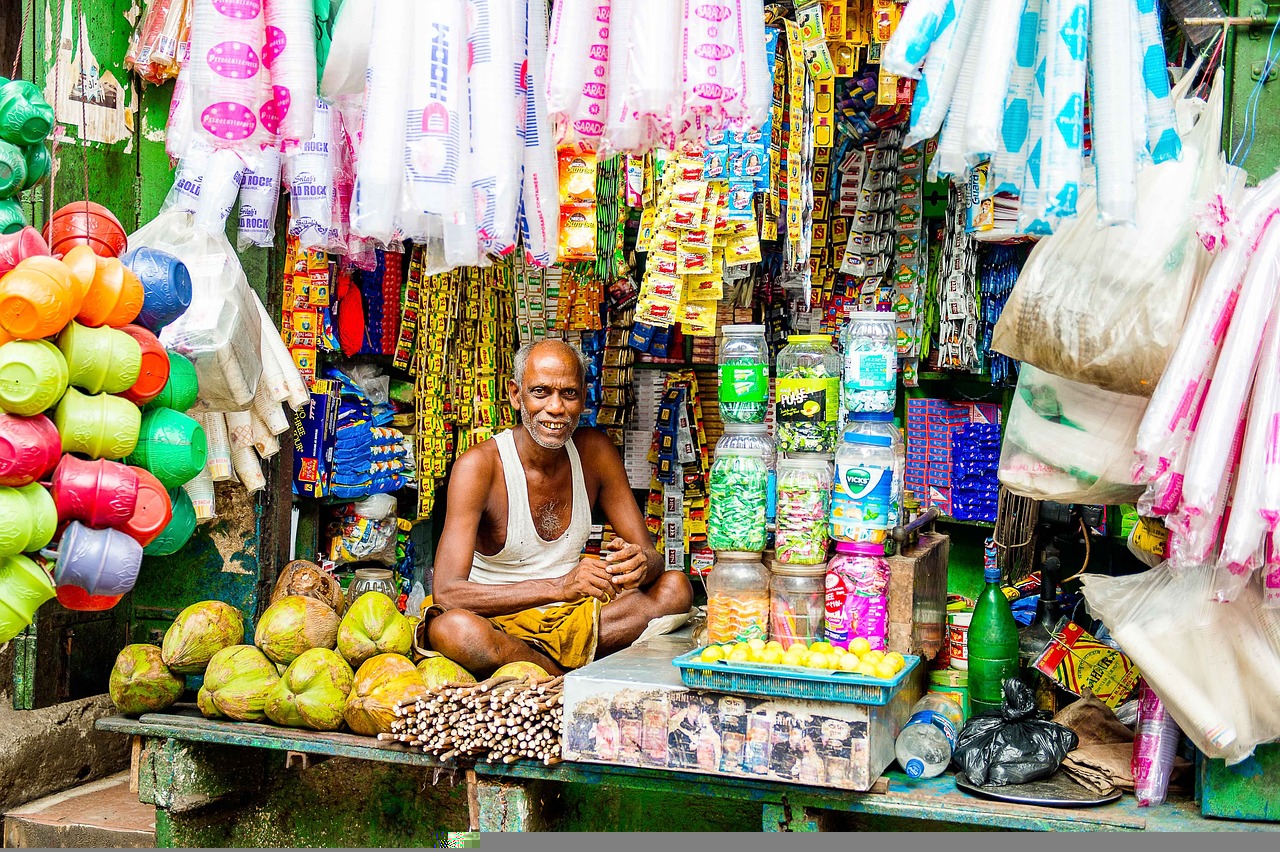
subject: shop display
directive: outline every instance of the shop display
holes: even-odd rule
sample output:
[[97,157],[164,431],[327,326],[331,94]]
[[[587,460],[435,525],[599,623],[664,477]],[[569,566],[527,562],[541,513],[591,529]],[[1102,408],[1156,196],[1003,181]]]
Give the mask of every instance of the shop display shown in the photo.
[[840,396],[840,357],[831,346],[828,338],[822,335],[792,335],[777,357],[776,414],[778,440],[776,445],[780,451],[799,453],[833,453],[836,447]]
[[707,629],[710,642],[721,643],[768,638],[771,607],[769,575],[757,553],[730,551],[722,551],[717,554],[716,565],[706,579],[708,600]]
[[770,636],[779,643],[784,652],[797,643],[809,647],[822,639],[825,608],[825,588],[826,566],[821,563],[813,565],[790,565],[776,563],[771,567],[770,594]]
[[836,546],[834,556],[827,565],[824,598],[825,616],[824,639],[834,646],[856,651],[862,647],[867,651],[884,650],[888,628],[888,596],[890,577],[888,561],[883,558],[883,547],[873,543],[840,541]]
[[781,564],[813,565],[825,562],[828,545],[828,525],[829,507],[832,484],[832,466],[828,458],[807,454],[793,454],[778,462],[777,481],[777,523],[775,543],[776,559]]

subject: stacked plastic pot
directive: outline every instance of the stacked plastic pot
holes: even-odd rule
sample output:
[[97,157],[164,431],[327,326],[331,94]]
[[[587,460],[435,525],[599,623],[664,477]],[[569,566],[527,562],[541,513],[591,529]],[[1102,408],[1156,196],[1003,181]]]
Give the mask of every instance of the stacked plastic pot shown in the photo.
[[165,350],[156,333],[185,312],[192,298],[191,276],[179,259],[149,247],[126,253],[126,233],[117,219],[101,205],[85,201],[70,204],[54,213],[42,235],[29,227],[0,238],[0,468],[0,642],[8,641],[32,622],[37,607],[55,596],[69,609],[107,610],[135,585],[144,554],[169,555],[183,546],[194,532],[197,518],[182,486],[205,468],[207,449],[203,426],[183,412],[195,403],[198,391],[195,367],[183,357]]
[[54,113],[35,85],[25,80],[9,80],[0,76],[0,234],[11,234],[25,227],[26,221],[18,195],[46,178],[51,169],[51,158],[45,142],[53,127]]

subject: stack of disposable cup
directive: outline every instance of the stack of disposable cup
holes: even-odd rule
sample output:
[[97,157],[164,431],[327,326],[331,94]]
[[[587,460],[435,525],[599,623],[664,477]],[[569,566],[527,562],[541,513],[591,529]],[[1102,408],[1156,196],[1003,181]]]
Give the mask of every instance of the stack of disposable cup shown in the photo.
[[[256,409],[251,414],[251,424],[254,447],[259,456],[264,459],[270,458],[280,451],[280,444],[270,429]],[[280,408],[277,403],[276,410]]]
[[252,410],[272,435],[278,435],[287,432],[291,427],[289,419],[285,414],[280,401],[274,400],[266,390],[266,383],[260,383],[258,392],[255,396]]
[[317,92],[317,77],[315,55],[315,19],[312,0],[271,0],[266,7],[267,36],[263,60],[270,71],[274,108],[271,118],[278,122],[277,127],[267,129],[280,136],[286,149],[312,137],[313,112],[310,108]]
[[273,245],[275,236],[274,225],[278,203],[282,162],[280,152],[275,146],[268,146],[262,149],[256,160],[249,161],[241,181],[237,239],[238,247],[242,250],[251,245],[266,247]]
[[246,168],[243,160],[235,150],[222,149],[213,151],[206,162],[194,211],[194,227],[221,233],[225,231],[227,221],[239,193]]
[[216,507],[214,481],[207,465],[197,476],[182,486],[190,499],[198,522],[204,522],[216,518]]
[[205,429],[207,444],[207,462],[206,467],[211,476],[211,481],[229,481],[235,478],[231,461],[228,428],[224,415],[220,412],[207,412],[197,416]]
[[246,411],[225,413],[230,436],[232,465],[238,478],[250,494],[254,493],[265,488],[265,479],[253,440],[252,412]]
[[266,100],[268,73],[261,60],[266,32],[261,0],[241,0],[234,2],[219,0],[194,0],[192,15],[190,74],[192,112],[197,136],[215,147],[255,151],[267,135],[258,118]]
[[267,383],[272,399],[278,402],[287,402],[291,409],[296,410],[310,401],[310,393],[283,341],[261,302],[254,294],[261,327],[261,338],[263,342],[263,380]]

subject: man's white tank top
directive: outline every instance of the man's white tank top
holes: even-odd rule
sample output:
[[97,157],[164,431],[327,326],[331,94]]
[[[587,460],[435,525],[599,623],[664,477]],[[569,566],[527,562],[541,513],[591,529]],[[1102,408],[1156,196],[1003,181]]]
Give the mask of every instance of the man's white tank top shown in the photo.
[[571,437],[565,446],[570,462],[572,478],[572,499],[571,520],[565,532],[555,540],[548,542],[539,535],[532,519],[526,477],[515,444],[513,430],[508,429],[495,436],[501,459],[507,494],[508,514],[505,545],[497,554],[487,556],[477,551],[473,553],[473,565],[469,577],[469,581],[484,584],[507,584],[526,580],[559,578],[568,573],[577,563],[590,533],[591,511],[578,453]]

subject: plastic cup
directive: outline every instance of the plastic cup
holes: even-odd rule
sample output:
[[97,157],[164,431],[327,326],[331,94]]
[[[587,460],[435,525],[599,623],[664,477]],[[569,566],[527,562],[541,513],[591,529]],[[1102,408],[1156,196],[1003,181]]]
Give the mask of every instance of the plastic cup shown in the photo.
[[112,527],[124,523],[132,516],[136,508],[139,486],[137,472],[129,466],[109,460],[86,461],[69,454],[59,462],[53,476],[51,494],[60,521],[79,520],[93,527]]
[[0,558],[0,644],[10,641],[31,624],[36,612],[42,604],[55,597],[55,588],[48,574],[31,559],[21,554]]
[[158,537],[144,548],[144,554],[150,556],[165,556],[175,553],[185,546],[194,533],[197,525],[196,512],[191,499],[183,488],[176,488],[169,491],[170,500],[172,505],[172,518]]
[[73,245],[82,244],[90,246],[99,257],[117,257],[126,251],[127,239],[125,230],[117,218],[106,208],[92,201],[74,201],[57,210],[45,225],[43,234],[54,255],[64,255]]
[[76,520],[67,526],[55,551],[43,551],[44,555],[56,559],[54,578],[58,585],[76,585],[90,595],[103,596],[123,595],[132,589],[136,581],[142,558],[142,546],[127,534],[115,529],[92,529]]
[[141,367],[141,348],[136,340],[129,335],[109,327],[89,328],[72,321],[58,338],[58,347],[66,359],[69,373],[69,383],[88,393],[119,393],[128,389],[138,380]]
[[191,501],[196,518],[198,523],[212,520],[216,515],[216,498],[214,480],[208,467],[181,488]]
[[0,346],[0,408],[8,413],[26,416],[37,415],[56,405],[66,390],[69,376],[67,365],[63,355],[52,343],[44,340],[15,340]]
[[5,235],[16,233],[28,225],[24,212],[20,203],[15,199],[8,199],[0,200],[0,234]]
[[27,162],[24,152],[18,147],[8,142],[0,140],[0,198],[9,198],[18,194],[22,189],[26,180],[27,168]]
[[137,503],[133,516],[117,529],[134,539],[142,547],[147,546],[159,537],[172,519],[172,505],[168,492],[157,478],[144,469],[135,467],[139,482],[139,491]]
[[132,453],[137,443],[141,419],[141,413],[136,405],[123,398],[107,394],[86,395],[74,388],[68,388],[56,410],[53,419],[62,438],[63,451],[83,454],[92,458],[124,458]]
[[21,188],[22,191],[32,188],[43,180],[50,174],[52,167],[52,160],[49,150],[42,141],[34,144],[27,146],[24,152],[26,163],[26,176]]
[[38,550],[49,543],[56,531],[57,525],[57,512],[49,492],[41,485],[34,483],[18,488],[0,488],[0,557],[28,551]]
[[143,305],[144,295],[142,285],[135,274],[114,257],[99,258],[96,273],[76,317],[83,324],[94,327],[106,325],[117,327],[130,323],[137,317]]
[[54,111],[34,84],[26,80],[13,80],[0,87],[0,138],[16,145],[29,145],[44,140],[53,129]]
[[54,336],[72,319],[75,290],[71,281],[70,268],[51,258],[31,257],[22,261],[0,279],[0,324],[13,338],[33,340]]
[[205,466],[207,459],[207,441],[203,427],[193,418],[169,408],[157,408],[143,414],[137,447],[127,463],[148,469],[166,488],[179,487],[194,478]]
[[185,412],[195,405],[198,397],[198,381],[194,364],[183,356],[173,351],[167,351],[170,366],[169,375],[164,387],[158,395],[144,405],[144,410],[150,410],[154,408],[170,408],[176,411]]
[[35,228],[26,227],[13,233],[0,236],[0,277],[9,272],[23,260],[33,256],[49,256],[49,250],[40,234]]
[[122,599],[123,595],[90,595],[81,587],[69,584],[65,584],[56,587],[56,596],[58,601],[64,608],[75,611],[90,612],[97,612],[110,610]]
[[190,273],[183,262],[171,254],[149,247],[141,247],[122,256],[121,261],[138,276],[144,291],[144,303],[136,322],[149,330],[158,334],[162,328],[175,320],[184,313],[190,304],[192,296],[192,283]]
[[0,413],[0,486],[17,487],[27,485],[43,478],[57,465],[61,456],[61,439],[53,423],[45,416],[24,417]]
[[154,334],[138,325],[131,324],[120,327],[120,331],[134,338],[141,347],[141,367],[137,381],[129,388],[121,392],[121,396],[139,406],[146,404],[160,394],[168,381],[170,370],[170,360],[167,352]]

